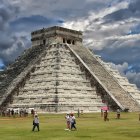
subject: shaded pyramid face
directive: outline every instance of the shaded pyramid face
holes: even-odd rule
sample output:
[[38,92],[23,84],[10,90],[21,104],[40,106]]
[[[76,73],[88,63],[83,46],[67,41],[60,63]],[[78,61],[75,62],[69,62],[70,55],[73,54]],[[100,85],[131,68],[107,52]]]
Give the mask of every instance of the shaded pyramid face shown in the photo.
[[83,111],[86,112],[99,112],[101,107],[106,105],[102,102],[101,95],[96,91],[96,87],[90,83],[90,77],[88,77],[86,73],[81,67],[79,62],[75,56],[66,44],[61,44],[57,43],[57,44],[50,45],[45,48],[44,53],[45,54],[35,66],[34,64],[34,71],[30,73],[29,77],[26,80],[23,87],[19,89],[19,92],[13,96],[13,100],[9,105],[9,107],[16,108],[33,108],[39,112],[77,112],[78,109]]

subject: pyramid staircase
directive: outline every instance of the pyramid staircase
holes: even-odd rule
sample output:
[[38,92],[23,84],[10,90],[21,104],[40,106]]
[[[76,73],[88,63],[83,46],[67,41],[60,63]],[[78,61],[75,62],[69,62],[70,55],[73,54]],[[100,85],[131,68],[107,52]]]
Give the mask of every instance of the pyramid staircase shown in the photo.
[[[82,46],[76,46],[76,47],[71,45],[71,46],[68,47],[75,52],[89,68],[91,73],[93,73],[98,79],[101,83],[101,84],[104,88],[108,94],[109,95],[115,100],[118,105],[122,110],[129,109],[131,111],[139,111],[140,109],[140,105],[138,101],[137,103],[137,98],[134,98],[123,88],[122,87],[114,76],[115,75],[111,75],[109,71],[101,64],[92,52],[90,52],[90,50]],[[140,94],[138,95],[137,93],[137,96],[140,96]]]
[[126,76],[120,74],[115,68],[113,68],[111,63],[107,63],[101,60],[100,57],[97,56],[97,58],[99,61],[111,75],[115,78],[118,83],[131,97],[137,102],[138,102],[139,105],[140,103],[140,92],[138,88],[137,88],[135,84],[130,84],[127,78],[128,77],[124,77]]

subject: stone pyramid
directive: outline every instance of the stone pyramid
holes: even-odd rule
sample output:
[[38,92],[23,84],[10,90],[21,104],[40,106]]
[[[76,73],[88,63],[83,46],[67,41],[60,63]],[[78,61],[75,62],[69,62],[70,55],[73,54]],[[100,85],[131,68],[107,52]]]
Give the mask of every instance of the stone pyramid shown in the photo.
[[38,112],[56,112],[60,113],[67,112],[77,112],[77,110],[81,110],[85,112],[99,112],[102,106],[108,106],[112,111],[119,107],[123,110],[135,111],[139,111],[140,107],[140,93],[136,86],[129,83],[127,79],[121,76],[117,71],[112,69],[109,64],[104,62],[97,56],[85,47],[83,47],[82,42],[82,32],[68,29],[60,27],[55,26],[45,29],[38,30],[31,33],[32,37],[32,47],[24,52],[13,64],[9,65],[5,71],[1,72],[0,77],[0,105],[2,109],[3,107],[10,108],[34,108]]

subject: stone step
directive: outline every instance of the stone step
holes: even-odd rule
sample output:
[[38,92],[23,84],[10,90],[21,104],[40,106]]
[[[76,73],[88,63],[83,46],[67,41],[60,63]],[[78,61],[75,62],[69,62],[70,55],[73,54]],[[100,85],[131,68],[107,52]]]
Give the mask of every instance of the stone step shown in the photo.
[[[81,90],[80,92],[76,90],[71,90],[59,89],[56,91],[58,92],[56,93],[60,95],[66,94],[65,95],[69,96],[70,94],[70,96],[75,95],[73,96],[78,95],[84,96],[85,95],[93,96],[93,98],[95,94],[96,96],[96,91],[86,91],[82,90],[84,91]],[[34,90],[28,91],[21,91],[20,90],[19,95],[26,95],[24,96],[31,95],[42,95],[40,96],[44,95],[57,94],[55,93],[56,92],[54,88],[54,90],[50,89],[51,90],[44,90],[32,91]]]
[[98,106],[100,107],[104,104],[97,103],[93,104],[89,104],[77,103],[71,103],[73,104],[69,103],[63,103],[65,104],[59,103],[61,104],[55,103],[36,103],[28,104],[22,103],[24,104],[19,103],[21,104],[15,104],[9,105],[13,107],[16,106],[14,107],[27,106],[39,106],[40,108],[41,105],[45,105],[56,106],[54,105],[61,106],[75,106],[88,107],[93,107],[91,106],[95,107],[99,107]]
[[33,100],[28,99],[24,99],[22,100],[16,100],[11,104],[21,104],[19,103],[24,104],[24,103],[28,104],[26,103],[30,104],[31,102],[31,104],[38,103],[42,104],[49,103],[49,104],[52,103],[52,104],[56,102],[58,102],[60,104],[66,104],[68,102],[71,104],[78,103],[83,104],[83,105],[88,103],[89,104],[93,105],[97,104],[101,104],[101,102],[102,101],[98,100],[94,102],[91,101],[93,100],[79,100],[81,101],[73,99],[69,100],[71,99],[65,100],[61,99],[56,101],[57,100],[51,99],[47,100],[39,99],[31,99]]
[[66,86],[69,86],[67,85],[71,86],[78,87],[78,86],[83,88],[84,87],[90,87],[90,83],[89,82],[85,82],[84,80],[84,82],[80,81],[76,80],[78,81],[70,81],[66,80],[68,81],[64,80],[66,81],[51,81],[45,82],[47,81],[43,82],[33,82],[27,83],[25,87],[24,88],[26,89],[34,87],[41,87],[39,86],[43,87],[42,86],[46,87],[50,87],[48,86],[53,87],[55,86],[56,88],[56,83],[59,88]]
[[53,83],[57,81],[61,84],[61,83],[66,82],[75,82],[84,83],[82,84],[91,83],[89,81],[82,79],[84,78],[79,79],[81,78],[72,78],[74,79],[70,78],[68,78],[58,77],[56,80],[56,77],[51,77],[53,78],[46,78],[42,79],[40,78],[33,80],[35,79],[30,79],[28,83],[26,84],[30,85],[34,83]]
[[22,98],[45,98],[43,99],[48,98],[53,98],[57,95],[57,97],[62,98],[76,98],[80,99],[78,98],[84,99],[85,98],[90,99],[88,98],[93,99],[100,99],[100,97],[96,95],[91,94],[93,95],[84,95],[79,93],[78,95],[74,95],[70,94],[72,95],[68,94],[69,95],[64,94],[50,94],[36,95],[25,95],[27,96],[22,95],[14,96],[15,99]]
[[39,64],[35,66],[38,68],[43,67],[48,67],[59,66],[72,67],[73,68],[74,67],[79,68],[79,65],[74,64],[70,63],[60,63],[52,62],[54,63],[50,63],[50,65],[46,64],[40,65]]
[[[74,86],[57,86],[57,89],[62,89],[75,90],[82,91],[80,90],[85,91],[94,91],[94,89],[90,87],[86,87],[80,86],[82,87],[78,86],[80,87]],[[54,85],[48,87],[46,86],[41,86],[35,87],[25,88],[21,91],[27,91],[30,90],[28,91],[32,90],[34,91],[41,90],[54,89],[56,89],[56,86],[52,86]]]

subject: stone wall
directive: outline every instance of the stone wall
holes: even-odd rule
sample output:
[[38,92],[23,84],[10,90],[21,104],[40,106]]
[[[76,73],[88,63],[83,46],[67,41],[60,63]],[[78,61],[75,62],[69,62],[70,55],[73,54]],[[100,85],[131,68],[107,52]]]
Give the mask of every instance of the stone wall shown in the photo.
[[5,97],[6,91],[7,93],[8,88],[12,83],[18,76],[22,72],[23,72],[26,67],[28,67],[29,64],[34,60],[38,58],[39,54],[43,52],[44,48],[44,46],[37,46],[35,47],[27,49],[29,50],[24,51],[22,55],[16,59],[13,63],[9,65],[5,71],[1,72],[0,79],[1,83],[0,81],[0,102],[2,99],[4,95]]
[[60,27],[55,26],[53,27],[45,29],[46,28],[44,28],[40,30],[35,31],[31,33],[32,37],[31,42],[32,40],[32,46],[40,45],[41,44],[45,44],[43,45],[50,43],[52,43],[52,40],[57,40],[57,44],[58,42],[61,43],[66,43],[75,45],[76,44],[82,43],[82,32],[68,29]]

